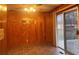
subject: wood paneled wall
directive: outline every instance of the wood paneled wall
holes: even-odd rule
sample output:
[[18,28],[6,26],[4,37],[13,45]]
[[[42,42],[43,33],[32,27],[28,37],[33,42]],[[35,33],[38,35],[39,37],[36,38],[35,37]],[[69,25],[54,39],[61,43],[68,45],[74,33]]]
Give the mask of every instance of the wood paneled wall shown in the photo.
[[52,45],[53,47],[53,21],[51,15],[51,13],[49,12],[48,12],[44,13],[44,15],[45,19],[44,17],[45,29],[45,34],[46,44],[48,45]]
[[[3,33],[5,33],[4,36],[4,38],[2,39],[0,38],[0,54],[6,54],[7,52],[7,46],[6,33],[6,26],[7,16],[7,12],[5,11],[1,11],[0,9],[0,30],[3,29]],[[2,36],[0,31],[0,37]]]
[[[9,10],[7,15],[8,17],[7,22],[8,22],[7,26],[8,24],[7,29],[7,33],[8,47],[9,49],[18,47],[23,46],[28,46],[43,45],[51,45],[52,43],[52,34],[51,30],[52,32],[51,26],[52,28],[50,21],[50,14],[48,13],[42,13],[28,14],[27,13],[25,14],[18,11],[13,10]],[[22,23],[22,19],[26,17],[27,18],[31,18],[32,19],[32,23],[28,24],[27,23],[25,24]],[[28,39],[28,43],[27,41]]]

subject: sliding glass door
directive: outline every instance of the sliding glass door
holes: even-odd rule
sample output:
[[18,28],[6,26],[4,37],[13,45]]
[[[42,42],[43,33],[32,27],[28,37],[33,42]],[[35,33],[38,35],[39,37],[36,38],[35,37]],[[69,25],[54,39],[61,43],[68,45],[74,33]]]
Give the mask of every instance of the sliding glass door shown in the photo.
[[78,28],[77,24],[78,26],[77,22],[78,24],[77,19],[78,16],[77,15],[77,12],[78,14],[77,9],[70,9],[72,10],[68,10],[60,14],[58,14],[56,18],[57,18],[56,21],[57,24],[56,29],[56,40],[57,46],[73,54],[79,54],[79,38],[78,32]]
[[56,37],[57,39],[56,40],[58,48],[59,47],[63,49],[64,49],[64,22],[63,13],[59,14],[58,14],[56,18],[57,18],[56,22],[57,20],[56,32]]
[[72,11],[65,12],[64,16],[65,18],[64,19],[65,21],[65,25],[64,23],[65,27],[65,34],[66,46],[66,50],[71,53],[75,54],[79,54],[79,41],[77,33],[77,28],[78,30],[77,25],[77,10],[70,10]]

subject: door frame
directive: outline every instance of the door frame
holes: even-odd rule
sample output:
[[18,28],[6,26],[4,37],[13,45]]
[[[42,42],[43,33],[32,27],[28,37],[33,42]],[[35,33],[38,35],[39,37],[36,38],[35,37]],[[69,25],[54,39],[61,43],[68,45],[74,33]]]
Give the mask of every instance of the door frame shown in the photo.
[[[63,11],[56,12],[56,19],[55,17],[56,21],[56,27],[57,25],[57,15],[62,14],[63,14],[63,18],[64,22],[63,20],[64,25],[63,29],[64,27],[64,49],[65,53],[74,54],[72,53],[68,51],[67,52],[66,41],[66,37],[65,32],[66,34],[65,29],[65,13],[68,12],[75,10],[77,11],[77,28],[78,26],[78,15],[79,17],[78,13],[79,11],[78,10],[78,6],[73,6],[75,7],[70,7],[67,9],[66,9]],[[57,30],[56,31],[56,35],[57,35]],[[56,30],[57,28],[58,27],[55,28]],[[61,48],[60,46],[59,48]],[[56,37],[57,37],[58,36],[56,36]],[[57,41],[57,38],[56,39]],[[57,44],[56,45],[57,47]]]

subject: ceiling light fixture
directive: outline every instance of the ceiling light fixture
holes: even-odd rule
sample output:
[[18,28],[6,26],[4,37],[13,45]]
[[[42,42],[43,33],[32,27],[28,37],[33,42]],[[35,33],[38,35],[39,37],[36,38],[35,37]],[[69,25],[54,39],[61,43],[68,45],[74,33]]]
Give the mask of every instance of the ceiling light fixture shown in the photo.
[[7,7],[3,7],[2,9],[3,11],[7,11]]
[[0,4],[0,10],[2,10],[2,6]]
[[7,11],[7,7],[5,6],[1,6],[0,4],[0,10],[3,11]]
[[24,11],[31,12],[35,12],[37,10],[35,8],[31,7],[29,8],[24,8]]
[[34,12],[36,11],[37,10],[32,7],[30,7],[29,10],[33,12]]
[[24,8],[24,11],[28,11],[28,9],[26,8]]
[[0,6],[0,10],[2,8],[1,4]]

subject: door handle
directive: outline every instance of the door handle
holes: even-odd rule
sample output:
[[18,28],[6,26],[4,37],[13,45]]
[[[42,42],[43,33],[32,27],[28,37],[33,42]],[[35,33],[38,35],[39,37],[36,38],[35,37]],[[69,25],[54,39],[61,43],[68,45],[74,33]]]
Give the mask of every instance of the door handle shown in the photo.
[[79,35],[79,30],[77,30],[76,34]]

